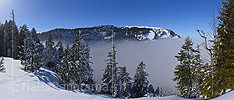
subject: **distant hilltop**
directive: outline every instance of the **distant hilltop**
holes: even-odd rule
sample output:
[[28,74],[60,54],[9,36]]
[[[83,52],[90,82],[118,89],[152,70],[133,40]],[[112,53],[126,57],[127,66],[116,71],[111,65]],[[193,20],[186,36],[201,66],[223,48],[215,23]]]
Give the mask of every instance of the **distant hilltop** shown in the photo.
[[39,37],[41,41],[46,41],[51,33],[54,41],[58,41],[60,40],[64,43],[72,43],[75,39],[76,34],[80,29],[81,35],[82,35],[85,42],[91,43],[100,42],[111,41],[112,36],[112,32],[114,33],[113,36],[114,41],[136,41],[151,40],[155,40],[161,38],[179,38],[181,37],[171,30],[158,27],[154,27],[138,26],[130,26],[118,27],[111,25],[100,25],[102,26],[98,26],[86,28],[64,29],[60,28],[59,29],[55,29],[45,32],[40,33],[38,36]]

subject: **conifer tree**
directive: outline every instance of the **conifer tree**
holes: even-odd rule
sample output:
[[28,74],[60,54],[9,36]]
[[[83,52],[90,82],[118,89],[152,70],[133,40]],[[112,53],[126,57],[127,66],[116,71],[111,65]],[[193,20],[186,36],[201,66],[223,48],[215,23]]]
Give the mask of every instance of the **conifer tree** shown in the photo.
[[91,56],[90,55],[90,48],[88,44],[88,42],[85,46],[84,44],[84,54],[83,52],[84,56],[83,54],[84,57],[83,58],[86,71],[84,72],[85,76],[84,74],[85,78],[84,83],[85,81],[85,83],[90,85],[94,83],[93,78],[93,69],[92,69],[90,64],[94,63],[90,61]]
[[213,91],[209,92],[209,88],[207,88],[207,90],[205,94],[203,94],[207,96],[207,98],[211,98],[216,97],[220,95],[225,94],[229,89],[232,90],[234,89],[234,64],[233,66],[234,58],[234,49],[233,51],[234,45],[234,26],[234,12],[233,14],[234,8],[234,4],[233,0],[226,0],[222,2],[222,6],[221,10],[220,15],[218,18],[219,22],[217,29],[217,34],[216,38],[214,42],[214,54],[215,64],[213,70],[212,68],[213,71],[214,72],[209,75],[214,77],[212,83],[208,83],[212,81],[207,81],[207,86],[208,85],[212,86],[211,85],[213,82],[212,89],[213,87]]
[[143,62],[143,60],[138,66],[136,70],[135,77],[134,75],[134,80],[132,88],[132,96],[133,98],[144,97],[147,93],[148,86],[149,82],[146,76],[148,76],[148,75],[144,70],[146,66]]
[[5,46],[5,50],[6,56],[10,57],[17,58],[18,54],[17,54],[18,52],[17,45],[18,29],[15,23],[16,22],[14,22],[11,20],[7,21],[6,20],[4,27],[4,33],[5,37],[4,35],[4,41],[3,39]]
[[64,52],[63,57],[61,61],[61,64],[57,66],[60,66],[61,70],[58,71],[59,77],[60,75],[62,85],[66,88],[64,89],[68,89],[65,87],[68,83],[69,85],[71,73],[69,72],[71,71],[69,63],[70,62],[69,59],[69,47],[68,44]]
[[51,67],[52,68],[56,66],[56,56],[58,56],[54,53],[56,53],[56,50],[54,46],[55,43],[53,41],[52,35],[51,33],[48,39],[45,44],[44,57],[44,65],[48,66],[46,67]]
[[154,88],[152,84],[150,84],[148,88],[147,94],[151,97],[152,97],[156,96],[154,95],[155,93]]
[[104,91],[103,92],[103,93],[111,95],[115,97],[117,93],[116,89],[117,83],[116,85],[117,72],[116,74],[117,70],[117,65],[118,63],[116,61],[116,53],[115,46],[113,43],[111,52],[109,52],[107,57],[109,58],[106,60],[105,60],[107,64],[106,69],[105,67],[102,80],[102,84],[106,86],[107,86],[107,92],[106,90]]
[[26,34],[29,34],[30,30],[29,32],[27,25],[24,24],[24,25],[20,27],[19,36],[18,43],[19,53],[18,57],[19,55],[20,60],[25,60],[24,56],[25,57],[24,49],[25,47],[24,48],[25,43],[24,45],[25,42],[24,42],[26,38]]
[[[194,96],[195,91],[193,81],[194,83],[194,81],[196,77],[195,72],[197,66],[196,61],[194,61],[195,56],[194,55],[195,50],[192,48],[193,44],[192,40],[188,37],[185,39],[185,43],[182,46],[182,48],[178,54],[178,56],[175,56],[180,63],[180,64],[176,66],[174,73],[175,74],[175,78],[172,79],[175,81],[177,81],[177,85],[176,87],[180,92],[180,93],[182,96],[190,98]],[[194,75],[195,77],[194,79]]]
[[4,62],[4,58],[2,57],[0,57],[0,72],[5,72]]
[[25,60],[21,59],[23,60],[22,63],[25,67],[24,66],[24,70],[28,70],[32,72],[38,71],[39,69],[42,65],[42,60],[43,62],[42,56],[43,46],[40,42],[39,38],[37,37],[36,30],[33,28],[27,35],[26,33],[26,38],[24,42],[24,53],[26,53],[22,55],[24,55]]
[[118,83],[117,93],[116,97],[123,98],[132,96],[131,95],[131,78],[129,77],[129,73],[127,71],[126,66],[122,67],[118,67],[117,74],[117,85]]

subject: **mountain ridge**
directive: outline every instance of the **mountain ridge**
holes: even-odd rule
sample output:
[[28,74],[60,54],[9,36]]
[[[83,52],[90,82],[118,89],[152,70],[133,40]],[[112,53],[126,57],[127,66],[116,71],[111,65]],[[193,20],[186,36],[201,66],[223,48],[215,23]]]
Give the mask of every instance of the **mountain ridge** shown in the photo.
[[75,40],[75,36],[78,31],[80,31],[81,35],[82,35],[85,42],[92,43],[107,41],[111,41],[112,37],[112,32],[114,41],[134,41],[151,40],[155,40],[161,38],[180,38],[180,36],[171,30],[158,27],[137,26],[129,26],[119,27],[112,25],[101,25],[99,26],[90,27],[84,28],[78,28],[70,29],[58,28],[45,32],[38,34],[38,38],[39,37],[41,41],[46,41],[51,33],[54,40],[55,41],[60,41],[67,43],[71,43]]

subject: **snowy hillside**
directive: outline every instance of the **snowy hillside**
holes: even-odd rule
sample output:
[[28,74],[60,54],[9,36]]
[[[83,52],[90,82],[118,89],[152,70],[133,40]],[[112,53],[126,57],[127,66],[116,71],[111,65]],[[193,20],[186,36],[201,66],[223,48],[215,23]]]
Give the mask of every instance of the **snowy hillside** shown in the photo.
[[87,28],[66,29],[57,29],[51,30],[47,32],[44,32],[38,35],[41,41],[46,41],[49,36],[51,33],[56,42],[57,41],[61,40],[64,43],[72,43],[74,40],[77,32],[79,29],[83,37],[84,41],[91,43],[101,42],[106,41],[111,41],[112,36],[112,32],[114,32],[113,36],[114,38],[114,40],[121,41],[126,41],[133,40],[137,41],[148,40],[153,40],[163,38],[179,38],[181,37],[174,32],[170,30],[161,28],[159,27],[154,27],[136,26],[132,26],[118,27],[111,25],[101,25],[103,26],[98,26]]
[[[5,60],[6,73],[0,73],[0,89],[1,99],[4,100],[112,100],[115,98],[111,98],[107,96],[101,95],[93,95],[77,92],[67,91],[60,88],[59,87],[56,83],[57,79],[55,74],[49,70],[45,68],[41,68],[39,72],[35,73],[31,73],[21,70],[22,67],[19,60],[14,60],[11,58],[5,58],[4,62]],[[185,100],[187,99],[181,97],[175,96],[167,96],[169,97],[164,97],[156,98],[158,97],[153,98],[149,98],[149,97],[135,99],[136,100]]]

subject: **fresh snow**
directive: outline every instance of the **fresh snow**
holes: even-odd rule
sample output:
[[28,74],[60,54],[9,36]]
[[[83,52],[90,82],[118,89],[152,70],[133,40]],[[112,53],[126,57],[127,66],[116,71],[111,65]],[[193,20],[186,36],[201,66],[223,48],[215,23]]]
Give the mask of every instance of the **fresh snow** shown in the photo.
[[150,32],[143,35],[145,36],[141,36],[139,35],[135,37],[138,37],[139,40],[146,40],[144,39],[153,40],[155,38],[180,38],[176,35],[177,36],[172,36],[169,31],[169,30],[161,28],[162,27],[155,27],[141,26],[126,26],[124,27],[131,28],[135,27],[140,28],[147,28],[152,30],[148,31]]
[[145,34],[145,37],[150,40],[153,40],[155,37],[155,33],[151,30],[150,29],[149,33]]
[[[19,60],[14,60],[11,58],[3,58],[5,59],[5,63],[4,64],[6,68],[6,73],[0,73],[0,89],[1,99],[4,100],[111,100],[115,99],[108,96],[102,95],[98,95],[81,93],[77,91],[70,91],[64,90],[55,83],[58,79],[55,74],[55,73],[51,71],[45,67],[41,68],[39,72],[33,73],[24,71],[20,68],[24,68],[21,65]],[[168,96],[166,97],[145,97],[141,98],[131,99],[129,100],[186,100],[188,99],[182,97],[176,96]]]

